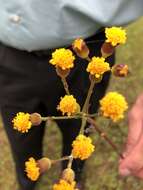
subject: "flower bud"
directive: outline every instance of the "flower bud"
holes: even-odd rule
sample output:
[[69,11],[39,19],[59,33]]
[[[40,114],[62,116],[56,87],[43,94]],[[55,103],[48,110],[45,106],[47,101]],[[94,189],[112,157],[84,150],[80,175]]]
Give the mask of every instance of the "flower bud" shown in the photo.
[[113,54],[115,49],[115,47],[114,47],[109,43],[105,43],[107,42],[103,43],[102,48],[101,46],[101,51],[102,57],[106,58]]
[[117,64],[112,67],[112,71],[113,75],[117,76],[118,77],[126,77],[129,73],[128,65],[124,64]]
[[78,56],[81,58],[85,59],[88,58],[89,54],[89,49],[86,44],[84,40],[80,38],[77,39],[73,42],[72,47],[74,51],[77,55]]
[[40,173],[43,173],[51,168],[52,163],[50,159],[45,157],[44,157],[39,160],[37,160],[38,167],[40,168]]
[[38,113],[32,113],[30,116],[30,120],[33,126],[37,126],[41,124],[42,120],[41,115]]
[[95,83],[100,83],[102,81],[103,75],[101,74],[100,76],[99,74],[97,78],[97,75],[91,75],[90,73],[89,77],[90,81],[96,80],[95,81]]
[[63,70],[62,68],[58,67],[56,67],[56,72],[58,76],[66,78],[69,74],[70,73],[70,69],[67,69]]
[[74,181],[75,175],[74,171],[70,168],[65,168],[67,169],[63,170],[62,175],[62,179],[70,183],[72,183]]

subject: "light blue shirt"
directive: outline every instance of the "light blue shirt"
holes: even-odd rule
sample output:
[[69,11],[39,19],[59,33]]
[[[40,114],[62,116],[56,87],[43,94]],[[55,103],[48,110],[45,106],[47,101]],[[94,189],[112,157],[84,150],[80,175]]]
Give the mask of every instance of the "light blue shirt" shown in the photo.
[[119,25],[123,25],[128,23],[136,19],[143,14],[143,0],[0,0],[0,41],[6,44],[16,48],[30,51],[35,50],[39,50],[58,47],[69,44],[76,38],[80,36],[84,37],[88,37],[94,34],[99,28],[104,26]]

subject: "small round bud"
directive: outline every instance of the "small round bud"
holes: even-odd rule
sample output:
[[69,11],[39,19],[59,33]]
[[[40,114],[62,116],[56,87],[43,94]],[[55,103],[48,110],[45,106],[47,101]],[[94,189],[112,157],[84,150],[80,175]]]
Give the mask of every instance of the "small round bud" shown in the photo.
[[52,163],[50,159],[45,157],[41,158],[41,159],[37,161],[38,166],[40,169],[40,173],[43,173],[51,168]]
[[38,113],[32,113],[30,116],[30,120],[33,126],[37,126],[41,124],[42,120],[41,115]]
[[96,75],[91,75],[90,73],[89,77],[90,81],[96,80],[94,81],[97,83],[98,83],[102,81],[103,75],[99,75],[97,78]]
[[58,67],[56,67],[56,72],[58,76],[66,78],[69,74],[70,73],[70,69],[67,69],[63,70],[62,68]]
[[89,49],[86,44],[84,40],[80,38],[77,39],[73,42],[72,47],[74,51],[77,55],[78,56],[81,58],[85,59],[88,58],[89,54]]
[[109,43],[105,43],[107,42],[103,43],[102,48],[101,46],[101,51],[102,57],[106,58],[113,54],[115,49],[115,47],[114,47]]
[[67,169],[63,170],[62,175],[62,179],[70,183],[72,183],[73,182],[75,178],[75,174],[73,170],[70,168],[65,168]]
[[118,77],[126,77],[129,73],[128,65],[124,64],[117,64],[113,66],[111,72],[112,70],[113,75],[117,76]]

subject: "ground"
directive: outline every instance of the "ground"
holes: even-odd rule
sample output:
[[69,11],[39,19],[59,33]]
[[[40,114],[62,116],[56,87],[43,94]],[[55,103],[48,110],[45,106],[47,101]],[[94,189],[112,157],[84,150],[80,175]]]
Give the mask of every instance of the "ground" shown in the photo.
[[[139,190],[143,189],[143,183],[141,180],[131,177],[125,178],[121,178],[118,174],[118,156],[108,144],[103,140],[98,137],[98,135],[94,135],[94,139],[96,143],[96,149],[93,155],[86,163],[85,169],[83,175],[83,180],[86,190],[94,190],[98,189],[103,190]],[[117,55],[117,63],[124,63],[129,65],[130,71],[130,75],[125,79],[119,79],[112,77],[108,91],[115,90],[121,93],[125,96],[129,103],[129,107],[131,107],[136,98],[139,93],[143,91],[142,87],[143,79],[143,38],[143,18],[132,24],[127,27],[128,40],[127,44],[118,48]],[[0,190],[15,190],[17,186],[15,175],[14,164],[12,158],[8,141],[1,122],[0,123],[0,151],[1,149],[0,158]],[[60,155],[61,145],[61,136],[55,125],[52,125],[46,132],[44,140],[44,149],[45,155],[53,155],[53,157],[58,158]],[[127,118],[118,124],[114,124],[107,128],[106,126],[107,121],[102,119],[98,121],[99,124],[107,133],[117,145],[121,151],[127,134]],[[52,189],[52,184],[57,180],[60,170],[60,166],[54,167],[45,174],[42,178],[37,187],[37,190],[48,190]],[[52,146],[54,141],[54,147]]]

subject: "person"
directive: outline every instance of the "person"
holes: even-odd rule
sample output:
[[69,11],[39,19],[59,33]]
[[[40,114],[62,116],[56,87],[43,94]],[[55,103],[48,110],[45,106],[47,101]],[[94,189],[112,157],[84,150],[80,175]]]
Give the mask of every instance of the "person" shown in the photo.
[[125,159],[121,159],[119,165],[119,170],[120,174],[124,176],[133,175],[142,179],[143,179],[143,93],[141,93],[137,98],[132,108],[129,112],[128,118],[129,128],[129,132],[128,134],[126,146],[123,154],[124,158]]
[[[15,114],[20,111],[29,113],[38,112],[43,116],[52,115],[59,115],[56,108],[60,98],[66,94],[59,78],[56,74],[55,69],[47,62],[50,60],[52,51],[60,47],[69,47],[72,41],[76,38],[80,37],[84,38],[88,45],[90,50],[90,56],[100,56],[100,50],[105,38],[103,27],[115,25],[125,25],[135,20],[142,15],[143,9],[143,0],[119,0],[115,1],[95,0],[82,1],[78,0],[69,1],[65,0],[61,1],[57,0],[53,1],[51,0],[47,1],[33,0],[18,1],[0,0],[1,19],[0,26],[0,88],[2,89],[0,95],[0,106],[5,130],[6,130],[11,147],[14,160],[16,164],[16,171],[21,190],[34,190],[36,183],[31,181],[25,176],[24,169],[24,162],[31,156],[37,159],[42,158],[42,143],[45,127],[44,122],[38,127],[33,128],[26,134],[21,134],[13,130],[11,121]],[[83,64],[78,64],[83,60],[76,58],[76,67],[73,68],[67,79],[69,84],[71,93],[77,98],[78,103],[82,106],[84,101],[89,84],[88,74],[85,71],[87,63]],[[80,129],[80,120],[71,120],[69,121],[59,121],[58,125],[63,137],[63,155],[69,155],[71,148],[71,144],[77,135]],[[95,87],[91,100],[90,112],[96,112],[98,108],[98,102],[104,94],[110,77],[108,72],[103,78],[102,82]],[[81,173],[83,166],[83,162],[79,162],[78,160],[74,160],[73,165],[76,175],[77,182],[80,182]],[[106,60],[113,66],[115,59],[114,54]],[[66,167],[65,161],[62,168]]]

